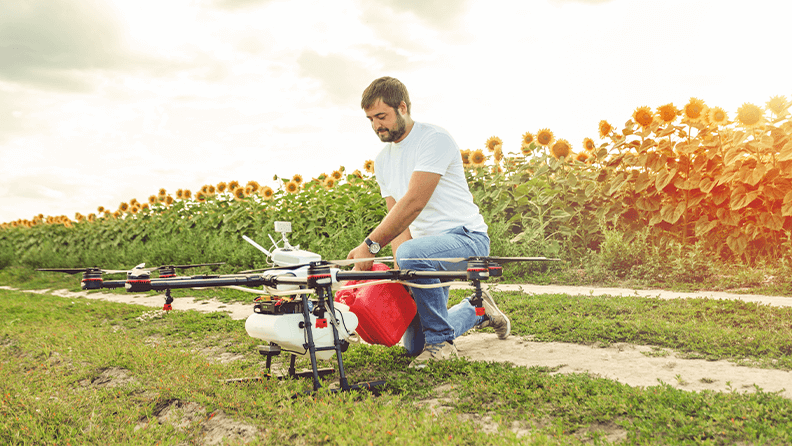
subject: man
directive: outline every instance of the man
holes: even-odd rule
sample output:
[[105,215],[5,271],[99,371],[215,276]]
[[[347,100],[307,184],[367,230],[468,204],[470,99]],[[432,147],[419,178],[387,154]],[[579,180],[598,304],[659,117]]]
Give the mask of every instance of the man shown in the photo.
[[[405,86],[397,79],[385,77],[373,81],[363,94],[361,105],[381,141],[387,143],[375,160],[375,174],[388,209],[386,217],[368,237],[347,255],[349,259],[373,258],[380,249],[390,243],[399,267],[403,269],[432,271],[465,269],[466,264],[434,261],[429,259],[443,257],[487,256],[490,248],[487,227],[469,191],[458,146],[447,131],[435,125],[412,121],[409,97]],[[429,361],[453,358],[459,356],[452,340],[474,327],[492,326],[502,340],[510,333],[510,322],[486,292],[484,300],[485,316],[477,316],[474,308],[467,299],[447,310],[449,287],[421,288],[413,287],[412,292],[419,313],[404,335],[405,346],[410,354],[419,356],[410,364],[410,368],[424,368]],[[356,263],[356,269],[369,271],[373,262]],[[421,284],[440,284],[439,279],[421,279],[414,282]]]

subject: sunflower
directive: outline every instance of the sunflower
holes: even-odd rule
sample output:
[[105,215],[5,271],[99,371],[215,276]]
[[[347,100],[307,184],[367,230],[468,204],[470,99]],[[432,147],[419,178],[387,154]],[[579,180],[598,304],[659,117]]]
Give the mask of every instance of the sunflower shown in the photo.
[[590,157],[589,153],[586,151],[582,151],[584,152],[580,152],[573,158],[577,161],[582,162],[587,162]]
[[613,127],[605,120],[601,120],[598,125],[600,138],[604,138],[610,135],[610,134],[613,130]]
[[252,180],[247,183],[247,186],[251,186],[254,192],[259,190],[261,187],[257,181]]
[[470,163],[470,156],[471,152],[470,148],[465,150],[460,150],[460,152],[463,164],[463,167],[469,167]]
[[747,129],[757,128],[761,126],[764,122],[763,110],[759,107],[750,103],[745,103],[739,108],[738,108],[736,120],[740,123],[740,125]]
[[364,163],[364,170],[367,172],[374,174],[375,172],[375,164],[373,160],[366,160]]
[[129,205],[125,202],[121,202],[123,203],[120,203],[119,208],[120,211],[125,212],[129,209]]
[[360,179],[364,178],[363,177],[362,172],[358,169],[357,169],[351,174],[353,175]]
[[148,203],[143,203],[141,206],[141,210],[144,211],[149,210],[149,206],[150,207]]
[[130,206],[132,206],[138,204],[138,202],[136,198],[134,198],[130,200]]
[[303,178],[300,174],[296,174],[292,177],[292,181],[298,184],[302,184],[303,180]]
[[206,201],[206,193],[203,189],[197,192],[195,198],[197,201],[202,203]]
[[274,190],[269,186],[264,186],[259,189],[259,194],[266,200],[268,200],[272,198],[274,194]]
[[[202,193],[206,194],[208,193],[208,185],[203,185],[200,190],[200,192],[204,192]],[[197,195],[196,193],[196,197],[197,199]]]
[[218,193],[222,193],[225,192],[228,186],[225,182],[221,182],[217,184],[216,189]]
[[99,213],[103,213],[105,212],[105,208],[103,206],[99,206],[97,209],[98,214]]
[[249,185],[245,186],[243,190],[244,190],[245,196],[249,196],[258,191],[258,189],[254,189],[252,185]]
[[216,191],[216,187],[213,185],[209,185],[207,189],[207,195],[211,196],[215,195]]
[[673,103],[668,103],[670,104],[663,105],[657,108],[657,115],[660,120],[665,124],[672,124],[681,113],[681,111],[674,106]]
[[726,112],[720,107],[713,107],[708,109],[708,116],[707,114],[708,122],[712,125],[719,126],[723,126],[728,124],[728,117]]
[[521,146],[521,152],[524,156],[528,156],[532,151],[531,146],[531,144],[529,144],[523,143]]
[[569,143],[564,139],[560,139],[554,143],[551,148],[551,153],[554,158],[559,159],[562,157],[568,159],[571,152],[571,147]]
[[112,213],[108,210],[104,210],[103,213],[105,218],[107,218],[114,217]]
[[593,151],[595,148],[595,144],[592,138],[584,138],[583,142],[583,146],[586,151]]
[[332,177],[328,176],[324,181],[323,184],[325,188],[329,190],[330,189],[335,186],[336,182],[336,180]]
[[148,201],[151,205],[156,204],[157,200],[157,196],[153,195],[151,195],[148,199]]
[[477,149],[470,154],[470,163],[472,167],[481,167],[485,165],[486,159],[482,149]]
[[541,146],[547,147],[554,141],[554,137],[553,132],[546,128],[538,131],[536,137],[536,143]]
[[[183,189],[178,189],[176,192],[176,198],[179,199],[184,199],[184,193]],[[164,196],[160,196],[161,198]]]
[[232,181],[228,183],[228,190],[232,192],[240,186],[239,182],[237,181]]
[[[165,203],[169,206],[173,204],[174,200],[173,196],[167,195],[165,199]],[[189,199],[189,190],[185,190],[185,194]]]
[[700,122],[706,115],[706,107],[704,101],[696,98],[691,97],[688,103],[684,106],[683,111],[683,115],[688,121],[693,122]]
[[130,211],[132,214],[136,214],[140,211],[140,207],[136,205],[130,207]]
[[486,147],[490,152],[494,152],[496,147],[497,146],[502,145],[502,141],[499,137],[495,136],[491,136],[486,142]]
[[232,192],[236,200],[241,200],[245,198],[245,189],[237,185],[237,187],[232,190]]
[[497,163],[501,163],[500,162],[503,158],[502,146],[498,145],[495,149],[493,155],[494,158]]
[[[189,189],[185,189],[183,192],[183,198],[185,199],[189,199],[192,197],[192,193]],[[172,203],[173,199],[171,198],[170,202],[167,203],[168,204],[170,205]],[[166,197],[166,202],[167,202],[167,198]]]
[[788,109],[791,104],[786,100],[785,96],[773,96],[766,104],[768,109],[773,112],[776,116],[780,117],[786,114]]
[[634,121],[640,125],[644,129],[648,127],[653,123],[654,119],[650,106],[643,106],[636,109],[632,116]]
[[112,217],[115,219],[117,219],[121,217],[122,215],[121,211],[116,210],[118,211],[113,212]]
[[163,196],[167,195],[166,189],[162,188],[159,191],[159,196]]
[[528,145],[532,142],[534,142],[534,136],[531,132],[527,132],[522,135],[522,142],[523,144]]
[[96,214],[92,213],[90,213],[87,217],[88,222],[90,222],[92,223],[96,221]]
[[341,179],[343,175],[341,171],[337,170],[336,170],[331,173],[331,176],[337,181]]
[[298,192],[300,188],[300,184],[297,182],[293,180],[290,181],[285,184],[285,188],[286,192],[293,194]]
[[76,214],[75,212],[75,220],[78,222],[80,222],[85,218],[81,213],[77,212]]

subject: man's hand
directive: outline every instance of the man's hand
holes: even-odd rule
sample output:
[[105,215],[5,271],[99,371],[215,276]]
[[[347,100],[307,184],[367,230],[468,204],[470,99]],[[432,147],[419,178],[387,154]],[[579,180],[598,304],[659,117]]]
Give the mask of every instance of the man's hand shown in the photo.
[[[362,259],[369,258],[373,259],[375,256],[369,251],[368,245],[364,242],[359,245],[348,253],[347,259],[351,260],[354,259]],[[373,260],[372,261],[355,263],[353,270],[360,271],[370,271],[373,265]]]

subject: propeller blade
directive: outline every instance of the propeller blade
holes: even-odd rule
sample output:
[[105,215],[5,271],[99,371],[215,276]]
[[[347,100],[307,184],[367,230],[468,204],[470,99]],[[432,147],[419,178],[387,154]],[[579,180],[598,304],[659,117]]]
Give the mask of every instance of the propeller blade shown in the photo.
[[[338,266],[347,266],[352,264],[365,262],[368,261],[392,263],[394,261],[393,257],[379,257],[368,259],[356,259],[334,260],[321,260],[316,263],[323,264],[328,264]],[[252,270],[240,271],[239,274],[245,274],[273,270],[294,270],[310,265],[310,263],[303,263],[301,264],[289,265],[274,267]]]
[[356,263],[360,263],[368,261],[389,263],[393,263],[395,260],[391,256],[387,257],[379,257],[364,259],[356,259],[334,260],[328,260],[325,262],[340,266],[346,266],[351,265]]
[[201,264],[181,265],[162,265],[162,266],[146,268],[146,270],[152,271],[155,270],[161,270],[170,268],[177,269],[185,269],[198,267],[209,266],[214,266],[225,265],[225,261],[220,263],[205,263]]
[[466,262],[472,260],[478,260],[489,261],[502,264],[523,261],[560,261],[562,259],[541,257],[503,257],[491,256],[493,257],[485,256],[473,256],[471,257],[443,258],[410,258],[404,260],[411,260],[415,261],[422,260],[439,261],[443,262],[456,263]]
[[70,274],[83,273],[89,271],[100,271],[100,268],[37,268],[36,271],[51,272],[60,272]]

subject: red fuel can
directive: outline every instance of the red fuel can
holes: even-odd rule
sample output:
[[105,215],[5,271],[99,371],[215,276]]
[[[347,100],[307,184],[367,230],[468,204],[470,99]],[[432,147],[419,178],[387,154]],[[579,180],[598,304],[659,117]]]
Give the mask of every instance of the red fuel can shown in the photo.
[[[392,346],[398,343],[415,316],[417,311],[416,304],[404,285],[393,283],[386,283],[377,285],[338,291],[335,297],[335,301],[345,304],[358,318],[357,334],[367,343]],[[374,263],[371,271],[388,271],[389,267],[381,263]],[[350,281],[346,285],[354,285],[367,281]]]

